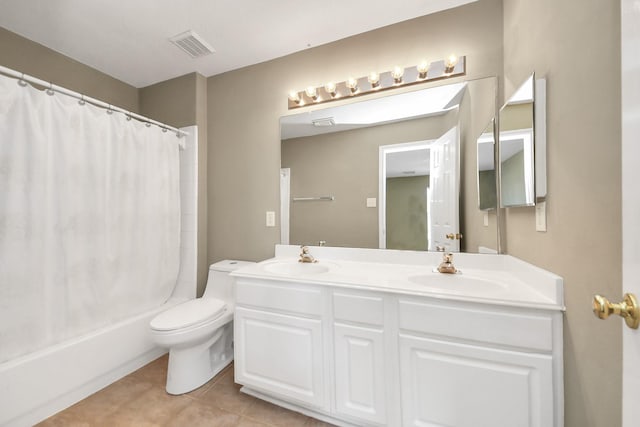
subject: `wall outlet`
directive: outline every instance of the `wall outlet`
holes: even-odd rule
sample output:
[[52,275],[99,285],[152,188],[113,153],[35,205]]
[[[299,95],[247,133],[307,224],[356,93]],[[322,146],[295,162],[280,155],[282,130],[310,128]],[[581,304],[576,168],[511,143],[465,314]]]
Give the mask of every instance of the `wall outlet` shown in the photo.
[[275,212],[273,211],[266,211],[266,226],[269,227],[275,227]]
[[536,231],[541,232],[547,232],[546,217],[546,202],[541,202],[536,204],[535,208],[536,216]]
[[375,208],[377,205],[377,199],[375,198],[367,198],[366,201],[366,207],[369,208]]

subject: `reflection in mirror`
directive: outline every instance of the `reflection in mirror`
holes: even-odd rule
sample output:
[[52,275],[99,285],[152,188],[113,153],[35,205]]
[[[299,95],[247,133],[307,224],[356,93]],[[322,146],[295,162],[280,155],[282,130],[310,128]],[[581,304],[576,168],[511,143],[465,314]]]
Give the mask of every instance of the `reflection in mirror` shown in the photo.
[[495,140],[494,131],[495,121],[493,118],[485,129],[481,136],[477,140],[477,159],[478,181],[478,205],[480,210],[486,210],[495,209],[497,205],[496,176],[495,159]]
[[534,146],[534,76],[531,75],[502,108],[499,117],[500,169],[501,207],[531,206],[535,204]]
[[[457,250],[477,252],[479,245],[496,248],[495,227],[482,228],[482,218],[469,220],[462,217],[464,205],[460,204],[461,177],[471,173],[475,184],[476,164],[465,166],[458,153],[464,151],[465,137],[482,133],[482,128],[476,129],[472,121],[485,122],[495,115],[496,78],[483,79],[423,89],[286,116],[281,119],[281,167],[288,170],[287,188],[281,188],[283,213],[288,206],[288,221],[281,214],[282,228],[289,230],[289,243],[315,245],[324,240],[328,246],[376,248],[380,247],[421,250],[445,246]],[[432,161],[441,166],[442,154],[434,158],[434,142],[445,136],[450,129],[455,129],[454,139],[460,150],[451,150],[449,159],[459,168],[451,175],[443,174],[434,181]],[[409,157],[413,164],[393,157],[392,150],[383,157],[379,148],[426,141],[430,145],[428,158],[425,151],[414,151]],[[465,240],[436,240],[438,224],[448,233],[468,235],[474,247],[465,248]],[[456,190],[456,195],[429,199],[441,180]],[[436,200],[443,200],[442,212],[448,208],[449,221],[437,216]],[[470,217],[479,212],[474,202],[464,213]],[[427,173],[422,172],[418,161],[430,164]],[[468,188],[467,193],[477,201],[476,188]],[[396,172],[389,172],[383,165],[395,164]],[[483,231],[482,237],[474,238],[475,231]],[[467,145],[475,147],[475,135]]]
[[459,141],[459,130],[457,124],[435,140],[380,146],[380,196],[379,224],[380,248],[395,249],[424,250],[456,252],[460,251],[460,243],[458,239],[447,239],[446,234],[459,234],[459,214],[458,210],[459,190],[459,163],[458,159]]

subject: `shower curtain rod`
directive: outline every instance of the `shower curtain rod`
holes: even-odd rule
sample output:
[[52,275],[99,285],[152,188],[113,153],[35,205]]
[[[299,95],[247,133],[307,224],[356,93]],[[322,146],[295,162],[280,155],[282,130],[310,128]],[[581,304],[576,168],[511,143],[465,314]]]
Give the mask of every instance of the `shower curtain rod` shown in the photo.
[[105,102],[84,95],[79,93],[37,78],[11,69],[0,65],[0,73],[14,78],[18,79],[18,82],[23,81],[38,85],[44,87],[49,90],[63,94],[105,109],[122,113],[129,117],[134,118],[142,122],[155,125],[161,128],[175,132],[178,138],[189,135],[189,133],[130,111],[126,110]]

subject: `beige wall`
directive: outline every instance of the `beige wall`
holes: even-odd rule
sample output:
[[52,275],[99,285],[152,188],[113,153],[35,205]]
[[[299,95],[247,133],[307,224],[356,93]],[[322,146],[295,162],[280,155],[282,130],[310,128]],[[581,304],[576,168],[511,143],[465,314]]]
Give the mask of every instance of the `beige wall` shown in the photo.
[[304,244],[313,245],[324,239],[329,246],[379,248],[378,226],[378,208],[366,208],[366,198],[378,198],[379,182],[379,146],[438,138],[457,123],[457,111],[453,111],[443,115],[365,128],[286,140],[281,143],[281,167],[291,169],[291,197],[302,197],[330,195],[335,196],[335,201],[303,202],[292,202],[290,206],[290,244]]
[[4,66],[103,101],[123,108],[133,112],[139,112],[138,92],[136,88],[38,44],[0,27],[0,65]]
[[505,95],[510,96],[532,71],[547,79],[547,122],[548,168],[547,233],[536,233],[534,208],[507,209],[507,252],[564,277],[566,306],[564,350],[566,417],[568,427],[621,426],[621,321],[598,321],[591,312],[591,296],[599,293],[621,298],[621,200],[620,21],[620,5],[618,1],[585,0],[504,0],[504,61]]
[[403,66],[415,65],[423,59],[434,60],[446,57],[451,52],[467,55],[468,73],[466,79],[500,75],[502,71],[502,6],[500,0],[484,0],[477,3],[395,25],[308,50],[275,60],[208,78],[209,116],[209,260],[214,261],[226,258],[260,260],[273,256],[274,246],[280,239],[279,227],[265,228],[265,210],[279,211],[279,178],[280,158],[279,117],[287,113],[287,93],[292,89],[300,89],[312,84],[320,85],[328,80],[343,81],[350,75],[365,76],[372,70],[389,70],[396,64]]
[[186,75],[162,82],[140,89],[140,110],[143,115],[178,128],[194,125],[198,125],[198,200],[197,269],[198,295],[202,295],[206,283],[208,271],[207,238],[207,211],[208,207],[207,178],[207,110],[206,93],[207,79],[201,75],[196,73]]

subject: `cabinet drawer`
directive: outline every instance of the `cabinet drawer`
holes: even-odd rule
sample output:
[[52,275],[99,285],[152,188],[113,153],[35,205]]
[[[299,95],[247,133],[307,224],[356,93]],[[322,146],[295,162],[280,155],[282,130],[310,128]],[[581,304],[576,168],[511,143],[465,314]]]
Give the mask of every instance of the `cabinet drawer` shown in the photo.
[[399,327],[403,330],[420,332],[445,337],[461,338],[462,339],[550,352],[552,348],[553,338],[553,326],[551,317],[542,315],[519,313],[463,306],[455,306],[444,303],[433,303],[412,301],[400,299],[399,304]]
[[236,296],[236,304],[277,310],[305,315],[320,316],[322,313],[322,294],[320,289],[312,286],[299,286],[294,284],[273,282],[269,283],[246,281],[238,279],[235,286]]
[[384,305],[382,297],[340,292],[333,292],[334,319],[337,320],[363,323],[382,326],[384,322]]

